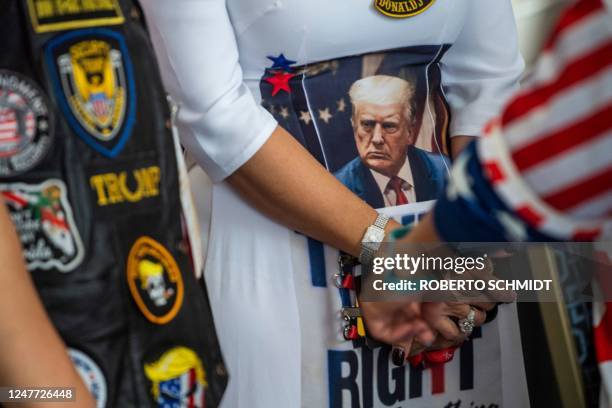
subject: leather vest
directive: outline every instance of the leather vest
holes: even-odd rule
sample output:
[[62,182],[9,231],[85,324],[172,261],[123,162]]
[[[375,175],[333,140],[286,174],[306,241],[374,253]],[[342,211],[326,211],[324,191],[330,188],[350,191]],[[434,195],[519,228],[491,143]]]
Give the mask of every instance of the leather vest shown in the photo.
[[171,115],[139,6],[130,0],[0,0],[0,189],[23,245],[26,263],[50,317],[68,347],[73,362],[101,407],[164,406],[196,407],[217,405],[227,382],[204,284],[195,276],[181,203],[179,168]]

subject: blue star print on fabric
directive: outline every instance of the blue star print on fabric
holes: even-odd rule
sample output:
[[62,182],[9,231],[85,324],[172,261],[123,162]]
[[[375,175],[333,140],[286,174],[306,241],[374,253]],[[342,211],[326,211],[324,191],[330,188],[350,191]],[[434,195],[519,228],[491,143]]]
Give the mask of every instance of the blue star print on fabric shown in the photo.
[[276,69],[280,70],[289,71],[291,70],[291,65],[297,64],[296,63],[296,61],[290,60],[285,57],[283,53],[281,53],[278,57],[268,56],[266,57],[269,59],[273,62],[272,68],[271,66],[270,69]]

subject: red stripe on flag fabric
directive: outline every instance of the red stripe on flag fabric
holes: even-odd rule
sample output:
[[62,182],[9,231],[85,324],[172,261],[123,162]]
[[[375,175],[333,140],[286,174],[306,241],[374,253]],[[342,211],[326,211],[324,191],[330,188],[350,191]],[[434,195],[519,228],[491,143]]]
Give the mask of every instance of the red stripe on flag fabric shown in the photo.
[[612,299],[612,275],[609,270],[612,266],[612,257],[608,255],[608,253],[600,249],[596,249],[593,254],[593,259],[596,263],[594,268],[595,272],[595,278],[603,295],[604,299]]
[[488,123],[484,126],[483,131],[484,135],[486,136],[490,136],[490,134],[495,127],[499,125],[500,125],[500,118],[497,117],[487,122]]
[[[13,142],[17,142],[22,138],[18,137],[9,137],[5,136],[5,133],[1,132],[0,133],[0,142],[3,143]],[[12,133],[11,135],[8,136],[12,136]]]
[[17,123],[17,119],[15,115],[3,114],[5,115],[0,114],[0,126],[6,127],[7,125],[12,127],[16,125]]
[[564,90],[578,83],[589,79],[612,64],[612,41],[609,41],[600,47],[567,64],[556,80],[532,90],[527,93],[517,97],[512,101],[503,114],[502,122],[505,127],[512,122],[525,115],[534,109],[546,103],[554,96],[560,93]]
[[[612,302],[608,302],[603,305],[605,309],[601,320],[598,325],[594,327],[594,340],[597,358],[600,363],[612,360]],[[598,263],[595,272],[597,281],[605,299],[609,299],[612,294],[612,277],[609,271],[612,260],[604,251],[597,251],[593,254]]]
[[603,10],[603,2],[600,0],[581,0],[564,12],[558,22],[545,46],[545,50],[549,50],[554,47],[554,45],[560,35],[576,24],[595,13]]
[[4,138],[15,138],[18,132],[18,125],[17,121],[13,120],[9,120],[3,121],[0,118],[0,134],[5,135],[1,137]]
[[593,175],[587,179],[581,180],[571,185],[566,186],[566,188],[553,194],[543,197],[543,200],[555,208],[562,210],[566,210],[577,206],[577,205],[612,189],[612,165]]
[[487,177],[492,184],[496,184],[505,180],[505,176],[501,168],[498,163],[493,161],[483,163],[483,167],[486,173],[485,173]]
[[606,130],[612,129],[612,121],[610,120],[612,113],[612,103],[602,109],[579,121],[569,126],[559,130],[546,136],[540,137],[537,141],[516,150],[512,153],[512,157],[515,164],[522,172],[531,167],[541,164],[551,158],[569,150],[591,141],[596,138],[604,135]]
[[538,227],[545,218],[538,213],[534,209],[527,205],[526,206],[521,207],[516,210],[517,215],[527,222],[530,225],[534,227]]
[[594,340],[598,363],[599,361],[600,363],[612,360],[612,302],[605,303],[606,311],[600,325],[594,328]]
[[439,394],[444,393],[445,389],[445,369],[444,371],[445,364],[441,363],[442,364],[433,364],[430,368],[431,372],[432,386],[432,394]]
[[602,229],[596,228],[598,229],[586,230],[579,230],[574,233],[572,237],[572,241],[589,242],[594,241],[596,237],[600,235],[602,231],[600,230]]

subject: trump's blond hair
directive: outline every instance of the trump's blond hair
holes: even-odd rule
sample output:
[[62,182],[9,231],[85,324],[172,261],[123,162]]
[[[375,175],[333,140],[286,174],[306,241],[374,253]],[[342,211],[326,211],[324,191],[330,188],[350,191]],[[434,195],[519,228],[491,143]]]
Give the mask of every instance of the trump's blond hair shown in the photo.
[[356,124],[355,120],[358,110],[359,103],[369,103],[379,105],[383,105],[400,104],[405,106],[404,110],[405,118],[408,122],[412,121],[414,114],[413,101],[415,94],[415,88],[413,84],[401,78],[387,75],[376,75],[363,78],[353,83],[349,91],[349,95],[353,111],[352,117],[354,127]]

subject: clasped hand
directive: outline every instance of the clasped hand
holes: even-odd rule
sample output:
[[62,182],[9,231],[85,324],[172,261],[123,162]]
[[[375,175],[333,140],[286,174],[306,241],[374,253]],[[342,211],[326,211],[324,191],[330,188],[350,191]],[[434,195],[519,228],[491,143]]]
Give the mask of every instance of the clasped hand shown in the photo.
[[461,319],[466,319],[472,307],[474,311],[474,328],[483,325],[486,319],[486,312],[492,310],[497,303],[483,302],[470,304],[451,302],[430,302],[422,303],[415,301],[385,301],[381,302],[364,302],[360,304],[369,335],[382,342],[399,348],[404,354],[403,358],[419,354],[424,351],[430,351],[450,348],[459,346],[469,337],[461,331],[457,323]]
[[[513,302],[516,295],[512,292],[451,292],[442,293],[392,297],[383,300],[373,299],[372,292],[360,299],[360,306],[369,335],[377,340],[395,347],[393,355],[394,362],[401,364],[409,357],[425,352],[446,349],[450,352],[445,354],[448,359],[452,358],[452,350],[467,340],[474,329],[484,324],[490,311],[500,302]],[[462,275],[462,279],[481,279],[485,280],[496,279],[493,275],[493,263],[489,260],[483,270],[470,270]],[[439,276],[438,279],[453,279],[452,276]],[[366,278],[366,285],[370,282]]]

